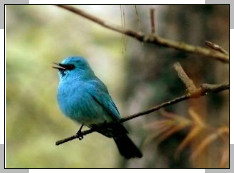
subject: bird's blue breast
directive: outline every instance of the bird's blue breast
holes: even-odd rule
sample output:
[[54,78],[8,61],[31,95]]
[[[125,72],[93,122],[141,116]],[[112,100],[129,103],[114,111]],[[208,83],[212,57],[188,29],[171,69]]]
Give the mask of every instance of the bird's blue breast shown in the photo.
[[59,87],[58,88],[58,93],[57,97],[59,105],[63,113],[68,117],[75,121],[86,125],[102,123],[106,121],[111,121],[110,117],[107,113],[93,98],[88,91],[89,87],[87,87],[87,83],[77,81],[74,83],[60,83]]

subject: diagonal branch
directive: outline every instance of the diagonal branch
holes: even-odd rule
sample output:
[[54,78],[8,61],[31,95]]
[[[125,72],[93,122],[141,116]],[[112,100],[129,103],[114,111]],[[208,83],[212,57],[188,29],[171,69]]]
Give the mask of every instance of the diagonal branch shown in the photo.
[[[194,98],[202,97],[203,96],[212,93],[217,93],[229,89],[229,84],[227,83],[223,83],[225,84],[216,84],[218,85],[212,84],[204,84],[199,88],[198,88],[194,91],[171,100],[160,104],[145,111],[140,112],[120,119],[118,123],[122,123],[135,118],[145,115],[149,114],[158,110],[165,107],[178,103],[182,101]],[[79,138],[80,136],[84,136],[91,133],[96,132],[97,132],[99,128],[104,128],[101,126],[97,126],[99,127],[91,128],[88,130],[84,131],[79,135],[80,134],[76,134],[70,137],[60,140],[56,142],[56,145],[59,145],[72,140]],[[110,127],[111,125],[113,123],[110,123]],[[109,124],[105,124],[105,126],[107,125]]]
[[176,103],[178,103],[182,101],[194,98],[196,98],[204,96],[210,93],[217,93],[226,90],[230,89],[229,88],[229,84],[227,83],[223,83],[225,84],[216,84],[218,85],[212,84],[202,84],[200,88],[199,88],[195,91],[193,93],[189,93],[176,98],[169,101],[165,102],[150,109],[136,114],[131,115],[121,119],[120,122],[122,123],[126,121],[130,120],[137,117],[151,113],[165,107],[172,105]]
[[206,41],[205,44],[212,49],[213,49],[222,53],[228,55],[228,52],[225,50],[220,46],[209,41]]
[[215,52],[210,50],[209,49],[198,46],[194,46],[186,43],[180,42],[175,41],[163,38],[153,34],[149,35],[144,34],[144,33],[131,30],[122,28],[118,26],[113,25],[106,22],[101,19],[94,16],[84,11],[74,7],[66,5],[57,5],[57,6],[72,12],[85,18],[108,29],[115,31],[136,39],[142,42],[144,42],[162,46],[164,47],[173,48],[177,50],[183,51],[211,58],[225,63],[229,63],[229,55],[216,51]]

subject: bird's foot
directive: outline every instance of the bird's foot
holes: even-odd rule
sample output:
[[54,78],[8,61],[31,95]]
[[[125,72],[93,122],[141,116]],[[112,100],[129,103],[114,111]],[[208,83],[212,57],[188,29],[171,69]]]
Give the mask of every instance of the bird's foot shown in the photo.
[[81,140],[85,137],[84,136],[82,132],[82,129],[84,125],[82,123],[82,125],[76,134],[77,138],[80,140]]

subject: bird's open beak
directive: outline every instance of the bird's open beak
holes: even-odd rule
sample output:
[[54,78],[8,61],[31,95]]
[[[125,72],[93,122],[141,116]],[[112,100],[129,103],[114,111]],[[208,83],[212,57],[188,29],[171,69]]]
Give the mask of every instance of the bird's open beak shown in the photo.
[[52,66],[52,68],[54,68],[58,70],[66,70],[65,66],[62,65],[64,64],[59,63],[55,63],[53,64],[57,66]]

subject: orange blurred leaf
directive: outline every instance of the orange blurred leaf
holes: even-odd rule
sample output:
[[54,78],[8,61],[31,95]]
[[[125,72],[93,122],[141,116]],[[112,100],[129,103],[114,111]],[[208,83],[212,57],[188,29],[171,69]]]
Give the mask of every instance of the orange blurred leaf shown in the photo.
[[199,125],[197,126],[205,127],[206,125],[203,120],[202,120],[200,115],[198,115],[191,107],[188,111],[190,116],[192,119],[194,124]]
[[213,133],[209,135],[204,139],[193,153],[192,152],[191,159],[193,160],[202,152],[203,152],[205,148],[217,139],[223,134],[228,133],[229,135],[229,128],[227,127],[221,127],[219,128]]
[[180,144],[176,151],[175,156],[177,158],[183,149],[191,142],[192,142],[193,139],[198,136],[202,129],[202,128],[198,126],[194,126],[196,127],[193,127],[185,138]]

